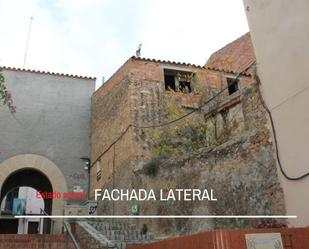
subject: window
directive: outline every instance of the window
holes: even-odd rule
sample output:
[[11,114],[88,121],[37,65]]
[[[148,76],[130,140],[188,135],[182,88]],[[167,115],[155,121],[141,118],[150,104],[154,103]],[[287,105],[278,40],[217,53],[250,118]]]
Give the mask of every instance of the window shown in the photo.
[[164,75],[165,85],[165,89],[168,90],[172,90],[176,91],[175,76],[169,75]]
[[239,86],[238,85],[239,80],[234,78],[227,78],[228,91],[229,95],[231,95],[239,90]]
[[188,93],[192,92],[192,88],[191,81],[193,75],[192,72],[183,71],[168,69],[164,69],[164,78],[165,88],[168,92],[168,90],[178,91],[186,93]]

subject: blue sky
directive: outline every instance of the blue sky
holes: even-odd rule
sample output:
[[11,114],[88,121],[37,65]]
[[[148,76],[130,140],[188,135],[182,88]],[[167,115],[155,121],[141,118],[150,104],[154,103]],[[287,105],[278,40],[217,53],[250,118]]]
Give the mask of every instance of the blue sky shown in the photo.
[[103,76],[107,79],[134,53],[139,43],[142,43],[142,57],[187,62],[203,65],[212,53],[248,31],[248,27],[242,0],[193,0],[189,1],[177,0],[0,0],[0,21],[1,25],[0,42],[0,65],[22,67],[24,57],[30,17],[34,16],[26,64],[26,68],[93,76],[97,77],[99,82]]

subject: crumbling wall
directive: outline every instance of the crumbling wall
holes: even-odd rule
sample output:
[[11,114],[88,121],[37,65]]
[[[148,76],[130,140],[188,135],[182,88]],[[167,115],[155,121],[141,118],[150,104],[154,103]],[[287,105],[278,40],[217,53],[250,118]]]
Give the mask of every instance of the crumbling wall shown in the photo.
[[[146,126],[159,124],[164,122],[164,107],[162,99],[165,92],[163,67],[168,66],[175,66],[173,63],[168,63],[158,62],[140,59],[129,59],[107,82],[96,91],[92,98],[92,113],[91,158],[92,164],[90,174],[90,197],[94,198],[94,190],[98,188],[112,188],[117,176],[116,176],[120,170],[130,171],[130,165],[138,161],[150,160],[151,156],[151,151],[153,147],[151,140],[152,134],[152,130],[141,129],[130,127],[123,137],[112,147],[107,151],[109,147],[126,129],[131,123],[135,126]],[[177,66],[177,70],[183,68],[192,70],[198,74],[200,79],[204,79],[204,69],[191,66]]]
[[[132,121],[131,116],[131,110],[129,84],[128,74],[129,64],[126,64],[120,68],[110,80],[99,89],[95,93],[92,98],[92,120],[91,155],[92,167],[90,173],[90,197],[93,197],[94,193],[94,189],[104,187],[105,183],[110,181],[114,170],[120,167],[120,164],[124,161],[130,160],[130,158],[134,153],[134,145],[132,137],[132,132],[130,129],[117,145],[113,148],[104,153],[112,142],[121,134]],[[117,165],[114,159],[114,153],[118,153],[117,161]],[[119,154],[118,151],[126,151],[123,153]],[[99,178],[96,176],[100,174]]]
[[[256,215],[285,214],[284,200],[282,190],[278,180],[273,151],[272,141],[266,113],[261,104],[256,85],[252,84],[241,89],[238,103],[227,107],[228,112],[234,112],[237,118],[233,120],[233,126],[240,127],[226,140],[222,144],[205,148],[177,157],[173,157],[152,162],[152,166],[155,170],[147,171],[148,160],[127,161],[126,169],[115,173],[115,188],[153,189],[157,192],[161,189],[212,188],[218,201],[214,202],[200,201],[191,202],[177,201],[170,202],[158,201],[148,201],[140,202],[140,214],[148,215]],[[136,221],[141,225],[145,223],[153,233],[164,235],[188,234],[213,228],[230,227],[241,227],[254,226],[254,220],[200,219],[149,219]],[[135,202],[117,201],[113,207],[109,201],[102,202],[98,201],[98,212],[104,214],[113,213],[122,215],[131,213],[131,207]]]

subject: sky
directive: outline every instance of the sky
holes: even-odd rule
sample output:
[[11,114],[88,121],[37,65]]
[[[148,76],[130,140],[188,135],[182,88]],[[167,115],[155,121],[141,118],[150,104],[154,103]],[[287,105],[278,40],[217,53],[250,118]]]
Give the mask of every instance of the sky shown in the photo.
[[134,54],[140,42],[142,46],[141,57],[192,63],[200,65],[204,65],[212,53],[249,31],[242,0],[192,0],[188,1],[180,0],[0,0],[0,65],[18,67],[22,68],[26,49],[30,18],[33,17],[27,54],[25,68],[32,69],[97,77],[97,86],[99,85],[103,76],[106,80],[130,57]]

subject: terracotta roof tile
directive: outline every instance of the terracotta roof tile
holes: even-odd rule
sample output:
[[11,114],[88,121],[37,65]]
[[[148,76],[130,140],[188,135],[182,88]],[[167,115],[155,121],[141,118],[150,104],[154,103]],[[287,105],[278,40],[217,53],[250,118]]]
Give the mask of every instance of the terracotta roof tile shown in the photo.
[[175,64],[175,65],[188,66],[199,68],[203,68],[202,66],[188,63],[180,62],[171,61],[163,60],[152,59],[148,58],[144,58],[133,56],[132,55],[131,59],[138,60],[148,61],[158,63]]
[[71,77],[83,79],[88,80],[96,80],[96,78],[94,77],[90,77],[77,75],[69,74],[59,73],[46,71],[34,70],[28,69],[24,69],[13,67],[1,66],[0,68],[3,69],[7,70],[18,71],[34,73],[45,74],[58,76]]
[[[212,54],[205,66],[206,68],[214,70],[237,74],[245,70],[250,64],[254,63],[256,59],[251,39],[250,33],[249,32],[232,42],[216,52]],[[243,74],[248,75],[253,75],[255,68],[255,64],[251,65]]]

